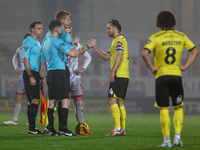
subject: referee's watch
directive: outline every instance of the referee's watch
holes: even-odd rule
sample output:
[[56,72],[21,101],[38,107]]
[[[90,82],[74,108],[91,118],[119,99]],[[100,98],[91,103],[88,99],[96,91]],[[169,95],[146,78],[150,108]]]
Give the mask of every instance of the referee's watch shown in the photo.
[[90,47],[87,43],[86,45],[87,49],[90,49]]

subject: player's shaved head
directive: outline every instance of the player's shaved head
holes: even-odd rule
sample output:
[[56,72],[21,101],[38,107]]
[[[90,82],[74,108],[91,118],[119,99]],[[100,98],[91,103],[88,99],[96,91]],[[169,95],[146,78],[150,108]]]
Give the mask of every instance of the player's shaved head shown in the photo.
[[169,29],[173,29],[173,28],[176,24],[176,19],[174,15],[171,11],[165,10],[163,11],[162,11],[158,14],[156,22],[156,26],[159,28],[164,29],[164,28]]

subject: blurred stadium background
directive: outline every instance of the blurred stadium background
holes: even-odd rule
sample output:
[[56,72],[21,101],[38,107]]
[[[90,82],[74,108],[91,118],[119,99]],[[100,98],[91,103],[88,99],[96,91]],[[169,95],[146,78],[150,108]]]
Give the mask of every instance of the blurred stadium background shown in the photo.
[[[73,31],[73,36],[79,36],[81,40],[80,43],[85,45],[90,38],[97,38],[98,46],[105,52],[109,49],[112,39],[107,36],[106,29],[107,23],[112,19],[118,19],[122,25],[122,34],[126,37],[129,46],[130,64],[130,81],[125,104],[128,113],[156,113],[160,111],[153,107],[154,103],[154,77],[147,68],[141,57],[141,52],[145,43],[152,33],[159,31],[155,26],[156,15],[161,11],[165,9],[173,11],[176,17],[177,21],[176,29],[185,33],[196,45],[200,51],[200,0],[123,0],[56,0],[0,0],[1,25],[0,34],[0,112],[13,112],[13,104],[18,82],[18,76],[13,67],[11,60],[17,48],[21,46],[24,34],[29,31],[29,25],[34,21],[39,21],[43,22],[44,30],[44,34],[40,41],[42,41],[48,29],[48,23],[55,18],[55,13],[60,10],[66,10],[71,12],[71,16]],[[110,69],[109,62],[104,62],[91,48],[88,52],[92,55],[93,60],[87,69],[82,75],[82,83],[84,95],[84,113],[107,113],[110,111],[107,104],[107,93],[109,82],[109,77]],[[187,71],[183,73],[183,82],[185,94],[184,114],[200,114],[200,70],[198,65],[200,61],[198,57],[194,64]],[[186,62],[188,57],[188,53],[185,49],[183,53],[182,64]],[[24,97],[22,111],[26,112],[26,97]],[[80,56],[80,67],[84,59]],[[154,59],[152,53],[150,58]]]

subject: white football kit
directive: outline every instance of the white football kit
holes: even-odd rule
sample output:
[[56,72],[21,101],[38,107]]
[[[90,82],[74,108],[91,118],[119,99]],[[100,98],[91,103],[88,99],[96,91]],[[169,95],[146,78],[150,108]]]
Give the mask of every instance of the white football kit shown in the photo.
[[[78,57],[72,57],[68,56],[67,63],[66,63],[69,69],[70,75],[70,82],[71,94],[71,98],[74,98],[83,97],[83,94],[81,82],[81,74],[77,74],[79,75],[73,73],[74,70],[78,69]],[[85,58],[85,60],[83,65],[84,66],[80,67],[86,69],[90,63],[92,58],[91,57],[91,56],[87,51],[82,54]],[[82,48],[82,46],[79,42],[76,49],[77,50],[79,49]]]
[[[18,65],[19,63],[20,65],[21,70],[23,70],[23,63],[22,50],[22,46],[20,46],[16,51],[16,52],[12,59],[12,63],[13,65],[15,70],[20,67]],[[17,94],[25,94],[25,90],[23,80],[23,71],[22,74],[19,75],[19,80],[18,87],[16,93]],[[20,63],[19,62],[20,59]]]

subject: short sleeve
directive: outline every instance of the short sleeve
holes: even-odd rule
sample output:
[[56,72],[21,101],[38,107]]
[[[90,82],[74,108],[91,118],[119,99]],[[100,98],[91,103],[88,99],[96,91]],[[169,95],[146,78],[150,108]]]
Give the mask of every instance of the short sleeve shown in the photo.
[[185,35],[186,36],[185,40],[184,47],[189,51],[195,48],[195,46],[193,42]]
[[29,58],[30,57],[31,45],[29,41],[27,40],[23,42],[22,47],[22,54],[23,58]]
[[144,49],[146,49],[150,51],[153,51],[155,49],[156,45],[154,39],[155,39],[152,35],[147,41],[147,42],[144,47]]
[[71,50],[62,40],[58,39],[55,44],[56,48],[65,54],[66,53],[70,50]]

